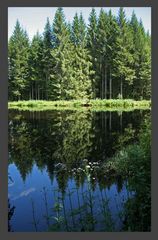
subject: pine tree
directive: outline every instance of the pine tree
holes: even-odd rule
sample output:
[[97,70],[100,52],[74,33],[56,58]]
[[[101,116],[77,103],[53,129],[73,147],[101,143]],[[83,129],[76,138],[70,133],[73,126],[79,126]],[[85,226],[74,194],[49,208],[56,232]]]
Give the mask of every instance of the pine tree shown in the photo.
[[43,75],[45,83],[45,93],[44,97],[47,101],[49,97],[48,93],[49,91],[50,78],[52,67],[52,58],[51,54],[52,48],[52,33],[51,26],[49,20],[49,18],[47,18],[47,20],[44,31],[43,36],[43,56],[42,60],[43,66]]
[[86,26],[81,13],[79,17],[78,18],[78,14],[76,13],[73,21],[72,28],[72,40],[75,48],[74,51],[75,55],[73,64],[74,72],[74,84],[73,82],[74,88],[74,98],[78,99],[85,98],[91,98],[92,96],[92,85],[91,76],[94,72],[92,69],[92,64],[90,54],[87,48],[86,47],[87,42],[86,41]]
[[140,40],[142,44],[139,51],[141,53],[139,56],[140,69],[139,74],[139,87],[140,87],[138,91],[140,94],[141,98],[146,99],[150,99],[151,97],[151,40],[149,36],[145,32],[142,22],[142,20],[140,20],[139,25],[139,30],[141,34],[141,40]]
[[69,92],[70,87],[70,83],[72,80],[72,66],[73,56],[72,58],[73,50],[73,46],[70,41],[70,37],[69,30],[65,21],[65,16],[64,16],[62,8],[58,8],[56,12],[53,24],[53,48],[51,52],[52,56],[52,61],[54,65],[54,66],[52,70],[51,79],[49,87],[50,92],[49,93],[51,99],[56,100],[60,100],[69,99],[71,95],[70,90]]
[[[134,80],[133,89],[133,98],[136,99],[145,98],[150,98],[151,86],[151,55],[150,36],[148,39],[147,34],[146,35],[141,21],[139,22],[134,12],[133,12],[130,24],[131,26],[132,33],[133,39],[133,54],[134,60],[133,69],[135,69],[135,74],[136,76]],[[148,94],[145,94],[145,93],[147,89]]]
[[29,48],[29,39],[27,33],[22,29],[18,20],[17,20],[13,34],[9,40],[8,50],[9,66],[9,99],[12,100],[17,100],[24,99],[28,98],[27,92],[28,84],[28,68]]
[[151,99],[151,51],[150,47],[146,44],[145,43],[144,51],[141,59],[140,72],[141,91],[141,98],[146,99]]
[[99,97],[102,99],[107,98],[107,16],[106,12],[102,9],[100,11],[97,28],[98,29],[97,34],[97,50],[96,48],[97,56],[98,67],[97,73],[98,77],[98,81]]
[[97,79],[98,81],[97,74],[97,54],[96,50],[98,46],[97,45],[97,23],[98,25],[97,19],[96,12],[94,8],[93,7],[89,17],[89,21],[87,37],[87,47],[89,51],[92,61],[92,68],[94,72],[95,73],[91,75],[92,87],[93,96],[95,99],[98,95],[97,88]]
[[112,11],[110,10],[107,17],[107,59],[108,77],[108,96],[110,99],[114,97],[115,95],[115,84],[113,76],[114,68],[114,60],[117,53],[116,48],[116,44],[117,40],[118,32],[119,31],[117,22],[116,18],[112,15]]
[[117,19],[110,10],[108,14],[101,8],[98,19],[94,8],[93,7],[89,17],[89,24],[86,26],[83,16],[76,13],[71,24],[66,22],[63,10],[62,8],[58,8],[55,14],[52,29],[48,17],[42,37],[38,32],[33,38],[31,45],[27,34],[20,25],[19,21],[16,22],[15,28],[8,45],[8,67],[9,89],[9,100],[41,99],[50,100],[63,100],[97,98],[105,99],[110,98],[116,98],[151,99],[151,37],[149,32],[145,32],[142,20],[138,21],[135,13],[133,12],[130,22],[126,20],[124,9],[120,8]]
[[62,41],[62,35],[63,33],[67,33],[67,28],[66,24],[65,17],[63,10],[63,8],[59,7],[56,12],[55,15],[53,23],[52,40],[52,44],[54,49],[55,48],[59,46],[61,41]]
[[132,69],[133,59],[133,57],[131,53],[132,45],[133,44],[132,41],[130,29],[128,24],[127,23],[124,10],[122,9],[124,8],[120,8],[119,13],[118,20],[119,32],[116,43],[116,48],[117,52],[116,56],[114,60],[115,67],[113,75],[114,76],[118,79],[120,87],[119,94],[119,98],[127,97],[126,96],[124,91],[123,93],[123,89],[125,88],[126,85],[126,90],[129,85],[132,85],[133,81],[135,77],[135,71],[136,70]]
[[77,46],[80,45],[80,46],[85,47],[86,43],[86,26],[82,15],[81,13],[79,17],[77,13],[76,13],[74,17],[74,19],[72,25],[72,41],[76,47]]
[[44,97],[44,92],[45,84],[43,78],[43,67],[42,63],[43,53],[43,42],[42,38],[39,33],[38,31],[37,34],[33,37],[30,50],[30,56],[29,61],[30,73],[29,77],[30,83],[30,99],[37,99],[35,100],[43,99]]

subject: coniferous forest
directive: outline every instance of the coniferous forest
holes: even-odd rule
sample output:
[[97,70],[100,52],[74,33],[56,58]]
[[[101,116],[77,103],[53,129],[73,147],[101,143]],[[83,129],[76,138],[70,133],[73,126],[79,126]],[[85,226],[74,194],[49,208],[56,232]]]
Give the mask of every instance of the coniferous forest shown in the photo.
[[138,19],[135,13],[133,12],[131,19],[127,19],[123,8],[120,8],[117,16],[114,16],[111,11],[107,12],[101,9],[98,17],[94,8],[89,15],[89,24],[85,23],[82,13],[75,15],[72,23],[66,22],[63,9],[58,7],[54,19],[47,19],[43,34],[36,33],[32,40],[30,40],[26,31],[22,27],[19,21],[17,20],[14,31],[9,40],[8,49],[8,53],[9,101],[26,100],[61,100],[84,99],[131,99],[140,100],[145,99],[150,100],[151,96],[151,37],[149,33],[145,31],[142,21]]
[[[150,21],[150,9],[139,8],[130,15],[126,8],[117,8],[118,12],[114,14],[113,8],[109,11],[105,8],[93,8],[89,10],[81,8],[78,14],[76,8],[67,9],[63,8],[50,9],[42,8],[33,11],[30,6],[29,11],[25,8],[10,8],[8,16],[9,28],[14,27],[8,43],[8,93],[9,99],[8,110],[8,231],[24,232],[151,232],[151,71],[151,37],[144,16]],[[73,12],[71,22],[66,16]],[[29,31],[22,26],[25,21]],[[29,21],[36,17],[37,22]],[[143,21],[137,18],[142,15]],[[36,33],[37,28],[43,29]],[[43,20],[44,15],[44,25],[40,25]],[[32,31],[36,35],[31,35]]]

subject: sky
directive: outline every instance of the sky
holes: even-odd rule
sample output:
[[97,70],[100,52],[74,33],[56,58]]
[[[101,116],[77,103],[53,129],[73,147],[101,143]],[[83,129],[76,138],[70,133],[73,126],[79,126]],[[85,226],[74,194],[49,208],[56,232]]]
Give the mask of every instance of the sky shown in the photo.
[[[50,22],[52,23],[57,8],[53,7],[9,7],[8,10],[8,37],[9,39],[14,30],[15,24],[17,19],[19,20],[22,27],[26,30],[31,40],[38,30],[40,32],[38,33],[43,33],[44,27],[45,26],[47,17],[49,17]],[[149,7],[125,7],[124,9],[126,14],[126,18],[130,20],[133,10],[134,10],[136,15],[138,19],[142,19],[143,24],[146,31],[150,31],[148,32],[151,33],[151,8]],[[78,13],[82,12],[83,16],[85,20],[86,24],[88,24],[88,18],[90,13],[92,9],[91,7],[65,7],[63,8],[66,19],[66,21],[71,23],[76,12]],[[111,9],[113,14],[117,16],[119,8],[118,7],[114,7],[110,8],[108,7],[104,7],[105,11],[109,11]],[[96,7],[95,9],[98,17],[101,8],[100,7]]]

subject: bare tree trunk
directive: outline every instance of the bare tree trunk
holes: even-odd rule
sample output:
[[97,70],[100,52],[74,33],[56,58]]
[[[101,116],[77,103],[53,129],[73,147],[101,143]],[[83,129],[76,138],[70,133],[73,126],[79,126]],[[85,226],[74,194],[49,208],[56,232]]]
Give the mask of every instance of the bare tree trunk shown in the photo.
[[111,112],[110,110],[109,123],[109,129],[111,132],[111,123],[112,117],[111,116]]
[[31,100],[31,87],[29,90],[29,100]]
[[43,101],[43,88],[42,90],[41,97]]
[[37,85],[36,83],[35,89],[36,97],[36,101],[37,99]]
[[100,61],[100,71],[101,75],[100,84],[100,93],[99,94],[101,99],[102,97],[102,69],[101,58]]
[[121,87],[120,85],[121,98],[123,98],[123,87],[122,76],[121,79]]
[[33,83],[32,86],[32,99],[34,99],[34,94]]
[[107,126],[107,114],[106,116],[107,112],[105,110],[104,115],[104,120],[105,134],[105,140],[106,140]]
[[110,94],[109,98],[112,99],[112,85],[111,72],[111,67],[110,69],[110,84],[109,88],[110,86],[109,92],[110,90]]
[[142,92],[141,96],[142,94],[142,99],[144,99],[144,92],[142,87]]
[[46,100],[48,100],[48,78],[49,72],[47,72],[46,75]]
[[122,132],[122,112],[121,110],[120,117],[120,122],[121,134]]
[[102,99],[104,98],[104,71],[103,70],[104,70],[102,65]]
[[38,85],[38,101],[40,98],[40,90]]
[[105,80],[104,85],[105,83],[104,88],[104,97],[106,100],[107,96],[107,76],[106,65],[105,63],[104,72],[104,82]]

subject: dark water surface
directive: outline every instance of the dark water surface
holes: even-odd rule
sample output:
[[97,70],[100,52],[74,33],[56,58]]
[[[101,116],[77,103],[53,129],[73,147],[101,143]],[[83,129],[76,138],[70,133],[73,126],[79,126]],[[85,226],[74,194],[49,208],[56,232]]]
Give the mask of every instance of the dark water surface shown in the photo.
[[125,219],[121,216],[124,210],[124,203],[136,194],[128,190],[128,180],[116,179],[109,179],[107,175],[102,171],[101,164],[109,158],[113,157],[116,152],[126,145],[133,143],[137,141],[137,136],[141,127],[141,123],[145,115],[149,111],[115,112],[68,111],[52,111],[34,112],[24,111],[22,112],[9,110],[9,166],[8,170],[9,180],[8,195],[9,201],[14,210],[11,219],[9,223],[12,231],[122,231]]

